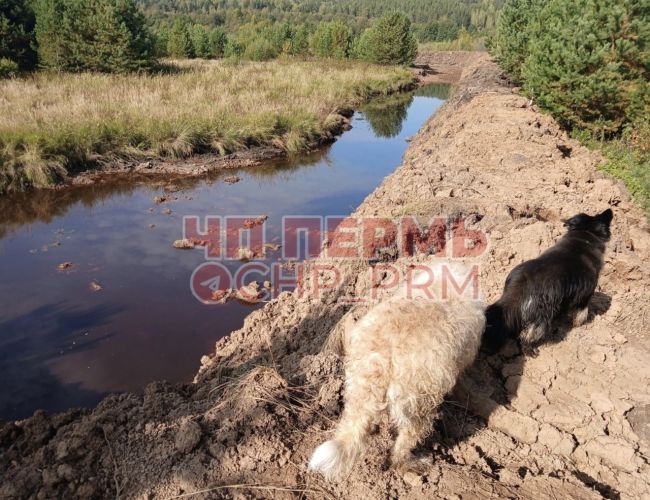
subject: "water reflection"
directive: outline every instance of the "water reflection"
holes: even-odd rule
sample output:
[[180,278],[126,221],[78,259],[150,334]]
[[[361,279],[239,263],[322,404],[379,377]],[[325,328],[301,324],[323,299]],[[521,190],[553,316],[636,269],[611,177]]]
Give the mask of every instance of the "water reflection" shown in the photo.
[[[181,237],[184,215],[267,215],[267,242],[280,238],[283,215],[338,215],[350,213],[401,161],[407,140],[441,104],[440,89],[428,89],[364,107],[366,114],[356,113],[352,120],[353,127],[328,149],[237,173],[242,182],[229,186],[221,178],[234,172],[218,173],[199,179],[172,179],[178,190],[170,194],[163,189],[171,179],[153,181],[140,177],[126,176],[100,184],[0,198],[0,381],[0,418],[23,418],[38,408],[53,410],[92,405],[108,392],[139,391],[152,380],[190,381],[203,354],[212,351],[216,340],[240,327],[252,308],[235,302],[210,308],[197,302],[188,285],[193,270],[205,261],[203,251],[176,251],[170,243]],[[373,105],[391,117],[388,125],[372,112]],[[152,199],[158,195],[168,196],[169,202],[157,206]],[[73,262],[73,267],[63,272],[56,268],[63,261]],[[94,281],[103,287],[95,292],[88,285]]]
[[449,89],[449,85],[443,84],[432,84],[426,86],[411,93],[398,94],[385,99],[372,101],[362,106],[361,110],[373,131],[378,137],[387,138],[397,137],[401,132],[405,121],[407,117],[409,108],[413,101],[414,97],[430,97],[444,100],[448,97]]

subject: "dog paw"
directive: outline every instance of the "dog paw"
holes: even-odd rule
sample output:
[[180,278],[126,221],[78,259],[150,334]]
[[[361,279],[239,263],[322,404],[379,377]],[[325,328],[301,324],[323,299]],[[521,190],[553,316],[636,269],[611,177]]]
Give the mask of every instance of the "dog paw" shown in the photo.
[[589,312],[588,308],[584,308],[584,309],[578,311],[575,315],[573,319],[573,325],[574,327],[578,327],[582,326],[587,323],[589,316]]
[[393,463],[393,466],[398,473],[402,474],[411,473],[411,474],[424,475],[428,472],[433,464],[432,458],[428,457],[416,457],[412,456]]
[[521,347],[521,351],[524,356],[532,358],[536,358],[539,354],[539,348],[535,346],[527,344],[522,344]]

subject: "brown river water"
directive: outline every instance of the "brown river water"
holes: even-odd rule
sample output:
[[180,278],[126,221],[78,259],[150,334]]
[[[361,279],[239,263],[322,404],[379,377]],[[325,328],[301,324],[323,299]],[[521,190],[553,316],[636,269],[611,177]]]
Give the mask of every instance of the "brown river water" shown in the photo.
[[[353,115],[352,128],[325,150],[252,169],[216,174],[203,178],[172,181],[178,190],[172,193],[165,191],[166,182],[137,182],[123,178],[102,184],[0,197],[0,419],[19,419],[31,415],[35,410],[60,411],[73,407],[91,407],[109,393],[124,391],[140,392],[152,380],[189,381],[198,368],[200,356],[213,351],[215,341],[241,326],[246,315],[261,305],[247,305],[234,301],[224,305],[206,305],[197,300],[189,286],[193,271],[206,261],[204,250],[175,250],[171,243],[183,237],[184,216],[269,216],[265,224],[267,241],[280,241],[283,215],[343,215],[351,213],[380,182],[400,164],[408,141],[445,100],[449,89],[447,85],[431,85],[409,94],[372,102]],[[266,263],[281,260],[282,250],[267,253]],[[236,174],[242,180],[235,184],[224,183],[223,178]],[[223,264],[234,273],[242,263],[235,260]],[[155,204],[155,196],[167,196],[168,202]],[[59,267],[65,261],[73,265],[60,271]]]

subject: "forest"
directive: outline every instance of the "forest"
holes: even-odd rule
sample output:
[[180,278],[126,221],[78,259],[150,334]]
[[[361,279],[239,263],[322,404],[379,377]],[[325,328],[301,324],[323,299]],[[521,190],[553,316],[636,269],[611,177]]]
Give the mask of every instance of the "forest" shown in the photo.
[[322,0],[138,0],[138,4],[154,22],[169,22],[179,15],[187,16],[193,23],[209,26],[222,26],[231,31],[245,24],[267,21],[274,23],[290,22],[296,24],[317,24],[324,21],[342,20],[355,31],[365,28],[371,20],[380,17],[388,11],[402,11],[411,19],[420,42],[454,39],[461,27],[474,32],[491,31],[495,26],[502,0],[348,0],[342,1]]

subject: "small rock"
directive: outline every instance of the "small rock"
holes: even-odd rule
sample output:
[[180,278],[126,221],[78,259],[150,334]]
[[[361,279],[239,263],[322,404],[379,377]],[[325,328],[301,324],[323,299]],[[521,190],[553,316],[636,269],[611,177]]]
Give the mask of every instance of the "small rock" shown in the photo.
[[264,281],[263,286],[264,289],[270,290],[272,287],[272,285],[270,281]]
[[229,184],[234,184],[240,182],[241,178],[239,176],[233,175],[224,178],[224,182],[228,183]]
[[239,261],[243,261],[245,262],[255,258],[255,252],[254,252],[249,248],[239,248],[237,253]]
[[436,191],[435,196],[437,197],[450,198],[454,196],[454,192],[453,188],[449,188],[447,189],[443,189]]
[[74,478],[74,471],[70,465],[68,464],[62,464],[57,467],[57,475],[65,480],[69,482],[70,481]]
[[232,289],[220,289],[212,292],[211,300],[221,303],[225,303],[229,301],[232,297],[233,293]]
[[149,227],[150,228],[152,229],[156,227],[156,225],[154,224],[150,224]]
[[58,481],[59,483],[59,478],[54,470],[50,469],[44,469],[42,472],[42,478],[43,484],[47,487],[51,487],[57,483]]
[[406,483],[413,487],[415,486],[422,485],[423,481],[421,476],[416,473],[411,471],[407,471],[402,476],[405,483]]
[[171,215],[173,213],[171,209],[168,208],[163,211],[163,213],[166,215]]
[[260,292],[260,285],[255,281],[241,288],[237,292],[237,298],[242,301],[250,303],[257,303],[260,299],[262,295]]
[[66,458],[68,454],[68,449],[67,442],[65,441],[61,441],[57,444],[56,451],[56,458],[59,462],[60,461]]
[[282,269],[290,271],[294,270],[296,268],[297,262],[294,260],[290,260],[283,262],[282,265],[281,264]]
[[164,196],[155,196],[153,199],[154,203],[159,204],[161,204],[167,201],[167,198]]
[[499,481],[504,484],[510,486],[516,486],[521,484],[522,480],[518,473],[507,468],[505,468],[499,471]]
[[257,226],[263,225],[268,218],[268,216],[267,215],[263,215],[253,219],[245,219],[243,227],[247,229],[250,229]]
[[64,262],[58,265],[58,270],[61,270],[59,271],[70,269],[73,265],[73,263],[71,262]]
[[179,249],[192,249],[196,246],[195,245],[193,241],[188,239],[182,239],[174,241],[173,246],[174,248]]
[[176,434],[175,441],[175,446],[178,451],[182,453],[189,453],[197,446],[201,439],[202,435],[202,430],[198,423],[197,423],[189,419],[182,422]]
[[96,281],[92,281],[89,285],[91,291],[96,292],[102,290],[103,287],[97,282]]
[[82,484],[78,487],[76,492],[76,496],[81,499],[90,499],[96,497],[97,492],[96,490],[96,486],[89,482],[87,482]]
[[281,245],[274,243],[265,243],[264,246],[265,250],[276,251],[280,249],[281,247]]

